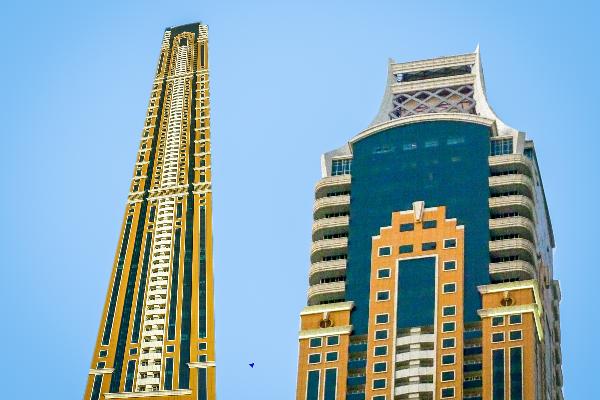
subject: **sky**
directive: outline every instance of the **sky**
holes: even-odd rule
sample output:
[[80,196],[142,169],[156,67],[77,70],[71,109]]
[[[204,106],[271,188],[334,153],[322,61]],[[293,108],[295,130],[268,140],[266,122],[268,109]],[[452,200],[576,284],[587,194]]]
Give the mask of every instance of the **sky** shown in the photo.
[[592,2],[453,1],[300,1],[72,1],[3,3],[0,27],[3,49],[0,63],[2,126],[0,222],[2,327],[0,341],[4,346],[0,385],[3,399],[74,399],[82,397],[92,354],[164,27],[199,21],[209,24],[211,81],[218,399],[293,399],[295,392],[299,311],[305,306],[314,184],[320,178],[320,154],[338,147],[367,126],[378,111],[385,84],[388,58],[405,61],[471,52],[480,44],[489,103],[506,123],[525,132],[535,143],[556,238],[555,274],[562,284],[561,322],[565,398],[600,398],[597,367],[600,349],[594,342],[600,327],[597,248],[599,218],[593,205],[599,197],[598,183],[600,138],[598,127],[598,6]]

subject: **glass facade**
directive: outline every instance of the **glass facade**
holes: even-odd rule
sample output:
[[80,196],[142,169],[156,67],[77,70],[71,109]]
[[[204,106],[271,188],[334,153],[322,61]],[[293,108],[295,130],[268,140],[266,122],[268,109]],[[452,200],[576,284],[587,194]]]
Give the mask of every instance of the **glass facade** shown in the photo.
[[320,380],[320,371],[316,370],[308,371],[308,374],[306,400],[319,400]]
[[510,400],[523,400],[523,376],[522,353],[522,347],[514,347],[510,349]]
[[324,396],[323,400],[336,400],[337,382],[337,369],[333,368],[327,370],[326,368],[325,373]]

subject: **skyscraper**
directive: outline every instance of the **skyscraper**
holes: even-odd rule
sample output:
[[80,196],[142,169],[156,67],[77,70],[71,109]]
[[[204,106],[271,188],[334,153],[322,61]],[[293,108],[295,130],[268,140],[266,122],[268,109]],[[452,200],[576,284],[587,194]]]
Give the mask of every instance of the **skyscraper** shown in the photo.
[[195,23],[166,29],[163,39],[131,185],[107,294],[84,396],[85,400],[128,398],[133,399],[145,398],[194,400],[215,399],[213,298],[210,115],[207,25]]
[[501,121],[487,103],[478,49],[475,53],[406,63],[390,62],[388,81],[379,113],[369,127],[350,139],[345,146],[322,155],[322,177],[316,185],[310,258],[308,305],[301,311],[297,400],[377,400],[410,399],[562,400],[559,300],[560,289],[553,272],[554,237],[533,141]]

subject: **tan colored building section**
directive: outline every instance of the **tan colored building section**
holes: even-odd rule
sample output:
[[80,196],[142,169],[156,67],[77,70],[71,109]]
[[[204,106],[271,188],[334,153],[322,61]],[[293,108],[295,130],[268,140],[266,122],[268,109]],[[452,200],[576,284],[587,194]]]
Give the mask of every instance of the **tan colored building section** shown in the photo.
[[[492,397],[493,384],[492,353],[494,349],[504,349],[504,375],[505,399],[510,399],[510,349],[519,346],[522,350],[523,391],[522,398],[527,400],[536,398],[536,389],[538,374],[536,366],[536,350],[538,343],[543,337],[540,320],[542,312],[537,286],[537,281],[533,280],[488,285],[478,288],[482,294],[482,308],[479,312],[482,319],[482,346],[483,400],[497,400]],[[520,339],[511,338],[511,331],[518,336],[520,331]],[[517,318],[520,322],[511,321],[511,315]]]
[[[336,400],[342,400],[346,398],[346,388],[349,338],[352,327],[350,323],[350,313],[353,307],[353,302],[347,302],[305,307],[301,314],[301,330],[299,334],[299,355],[296,400],[306,400],[307,394],[307,380],[309,371],[320,370],[319,399],[323,399],[325,384],[325,369],[337,368]],[[327,361],[327,355],[338,352],[336,361]],[[310,357],[318,354],[319,362],[311,362]],[[321,342],[320,345],[311,347],[311,339]],[[336,336],[338,344],[330,344],[331,341],[335,341]]]
[[[454,388],[456,398],[462,398],[463,305],[463,288],[464,230],[462,226],[457,226],[457,219],[446,219],[446,207],[428,208],[420,211],[417,204],[414,210],[393,213],[391,226],[381,228],[379,236],[373,237],[372,250],[369,321],[366,375],[366,400],[376,395],[387,395],[386,399],[393,399],[395,395],[396,348],[395,344],[398,333],[396,329],[397,297],[397,270],[399,261],[405,259],[431,257],[436,257],[436,308],[434,332],[436,338],[434,367],[435,399],[441,398],[441,388]],[[442,355],[455,354],[455,362],[447,366],[441,366]],[[455,338],[455,348],[442,349],[443,338]],[[374,356],[375,346],[387,345],[387,356]],[[441,371],[454,371],[454,379],[446,382],[441,382]],[[374,373],[374,363],[387,362],[386,372]],[[448,283],[453,283],[457,286],[455,292],[443,294],[443,286]],[[455,306],[455,314],[451,316],[442,316],[444,306]],[[373,382],[379,379],[386,379],[385,389],[373,389]],[[389,314],[388,322],[381,324],[376,323],[376,314]],[[454,322],[455,328],[450,332],[442,332],[443,322]],[[390,268],[390,278],[378,278],[378,271],[384,268]],[[380,330],[388,330],[387,339],[377,340],[375,333]],[[413,252],[400,254],[399,247],[405,245],[413,245]],[[444,239],[456,239],[456,247],[444,248]],[[389,300],[377,301],[377,293],[389,291]],[[444,271],[445,261],[455,261],[456,269]],[[436,228],[423,229],[423,221],[436,221]],[[399,227],[403,224],[414,224],[414,230],[401,232]],[[379,256],[379,249],[383,247],[390,247],[390,256]],[[422,244],[436,242],[435,250],[422,250]]]

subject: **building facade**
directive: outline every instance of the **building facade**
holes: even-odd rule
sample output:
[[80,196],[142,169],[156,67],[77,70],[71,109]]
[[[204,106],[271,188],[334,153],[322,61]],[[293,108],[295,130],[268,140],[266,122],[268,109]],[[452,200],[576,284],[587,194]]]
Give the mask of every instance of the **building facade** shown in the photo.
[[388,80],[381,108],[373,123],[342,147],[322,155],[322,177],[316,185],[310,258],[308,305],[301,312],[297,390],[297,400],[388,400],[411,399],[562,400],[559,300],[561,291],[553,273],[554,238],[534,145],[524,133],[505,125],[495,114],[486,101],[479,51],[469,54],[405,63],[390,62]]
[[109,284],[84,396],[84,400],[149,398],[158,399],[207,400],[215,399],[212,242],[211,150],[210,141],[210,106],[208,64],[208,34],[206,25],[196,23],[166,29],[163,39],[147,112]]

